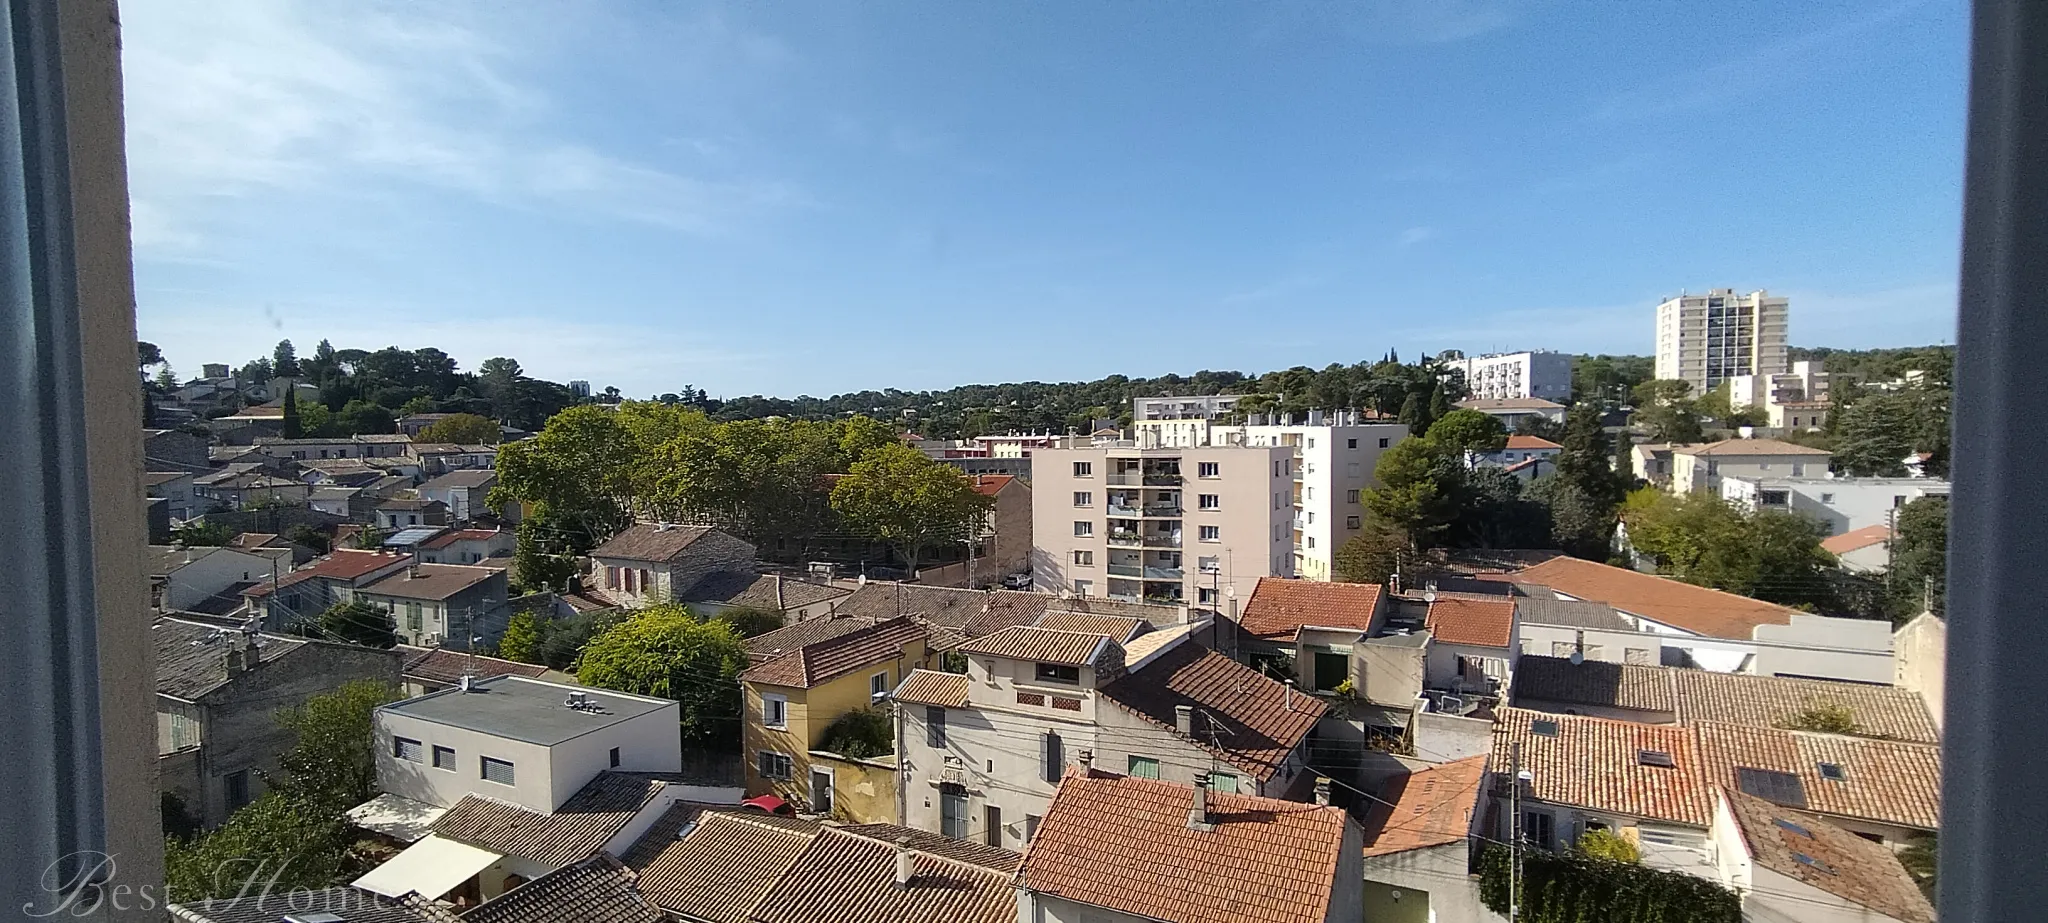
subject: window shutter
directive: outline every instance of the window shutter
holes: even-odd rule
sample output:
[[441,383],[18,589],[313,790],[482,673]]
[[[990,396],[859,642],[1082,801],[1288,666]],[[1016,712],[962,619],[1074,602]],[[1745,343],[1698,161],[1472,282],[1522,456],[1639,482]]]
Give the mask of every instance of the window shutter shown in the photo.
[[1064,764],[1062,738],[1055,732],[1047,731],[1043,738],[1043,777],[1046,782],[1056,784],[1061,780]]
[[946,746],[946,709],[940,706],[926,706],[926,722],[928,734],[928,746],[934,748],[942,748]]

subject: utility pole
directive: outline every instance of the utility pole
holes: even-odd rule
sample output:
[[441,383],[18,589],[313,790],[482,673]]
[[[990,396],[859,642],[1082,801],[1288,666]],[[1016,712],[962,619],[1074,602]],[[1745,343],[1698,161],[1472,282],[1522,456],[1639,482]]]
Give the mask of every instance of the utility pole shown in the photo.
[[1519,791],[1521,786],[1520,751],[1520,741],[1513,743],[1511,762],[1513,772],[1512,777],[1509,844],[1510,854],[1509,909],[1508,919],[1512,923],[1518,919],[1518,885],[1520,858],[1519,811]]

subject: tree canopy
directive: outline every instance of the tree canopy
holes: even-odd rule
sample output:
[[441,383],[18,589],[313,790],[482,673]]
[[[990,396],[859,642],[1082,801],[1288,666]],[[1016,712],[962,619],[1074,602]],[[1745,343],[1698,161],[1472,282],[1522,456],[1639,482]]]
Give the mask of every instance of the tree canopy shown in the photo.
[[1661,571],[1689,583],[1792,606],[1825,607],[1835,603],[1830,576],[1835,564],[1834,556],[1820,546],[1826,527],[1809,517],[1777,510],[1747,511],[1708,493],[1690,493],[1678,497],[1654,487],[1646,487],[1629,494],[1621,515],[1632,547],[1655,560]]
[[584,649],[576,673],[584,685],[677,700],[681,705],[682,734],[685,745],[728,746],[738,743],[741,708],[738,674],[748,666],[746,651],[733,627],[721,622],[699,622],[683,606],[668,604],[643,609],[601,631]]
[[501,438],[501,427],[491,419],[472,413],[457,413],[424,428],[414,437],[414,441],[420,443],[436,443],[465,445],[496,444]]
[[399,643],[393,616],[380,607],[358,600],[335,603],[319,614],[316,624],[321,635],[328,638],[380,649],[390,649]]
[[868,450],[835,485],[831,493],[831,505],[854,531],[894,547],[907,563],[907,569],[914,574],[926,548],[936,545],[970,540],[993,506],[993,498],[976,492],[971,481],[956,468],[934,460],[913,448],[893,443]]

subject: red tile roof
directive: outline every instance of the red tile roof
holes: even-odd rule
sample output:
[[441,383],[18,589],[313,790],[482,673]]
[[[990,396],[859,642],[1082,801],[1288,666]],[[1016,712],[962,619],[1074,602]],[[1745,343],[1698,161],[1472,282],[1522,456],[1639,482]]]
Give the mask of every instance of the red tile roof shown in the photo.
[[1515,605],[1512,599],[1440,597],[1429,605],[1425,625],[1435,640],[1446,643],[1503,648],[1510,645],[1513,628]]
[[750,913],[749,921],[764,923],[1015,923],[1016,898],[1011,886],[1015,859],[1005,861],[1006,869],[914,849],[909,885],[896,885],[897,846],[894,842],[825,826]]
[[[324,578],[352,582],[383,569],[404,564],[410,556],[367,551],[341,549],[335,551],[327,557],[304,566],[277,581],[279,588],[318,578]],[[259,597],[267,595],[273,589],[269,581],[246,592],[245,596]]]
[[1830,455],[1829,451],[1773,439],[1733,439],[1724,441],[1675,447],[1673,453],[1696,456],[1729,456],[1736,457],[1759,456],[1805,456],[1824,457]]
[[708,809],[701,805],[679,804],[669,810],[627,854],[626,862],[640,873],[638,884],[642,894],[662,908],[698,919],[738,923],[749,919],[749,911],[781,880],[793,861],[809,847],[820,826],[815,823],[756,812]]
[[545,665],[524,663],[492,657],[476,656],[457,651],[438,649],[422,651],[416,647],[409,649],[420,653],[408,655],[403,672],[406,677],[435,683],[454,684],[466,673],[477,678],[510,675],[538,678],[549,671]]
[[919,669],[911,672],[903,681],[895,693],[896,700],[911,704],[922,704],[953,708],[964,708],[968,705],[969,679],[966,675]]
[[1098,653],[1115,643],[1107,635],[1027,626],[1012,626],[964,643],[957,649],[964,653],[1078,666],[1093,665]]
[[1385,784],[1365,823],[1365,855],[1371,857],[1465,841],[1472,824],[1472,816],[1487,766],[1487,757],[1482,755],[1442,764],[1394,777]]
[[[1541,801],[1642,818],[1674,822],[1700,828],[1709,827],[1712,809],[1710,791],[1693,729],[1676,725],[1659,725],[1504,708],[1497,713],[1493,734],[1492,765],[1501,773],[1512,773],[1519,743],[1519,767],[1532,773],[1531,794]],[[1639,757],[1643,750],[1669,754],[1674,766],[1646,766]],[[1535,733],[1531,726],[1537,721],[1554,723],[1556,736]]]
[[1075,769],[1068,772],[1045,814],[1017,877],[1018,887],[1168,923],[1321,923],[1326,920],[1350,820],[1340,808],[1213,792],[1207,794],[1214,830],[1191,829],[1188,822],[1194,796],[1193,786]]
[[1505,448],[1517,450],[1562,449],[1561,444],[1537,436],[1516,434],[1508,436]]
[[1177,727],[1177,706],[1191,706],[1199,715],[1191,742],[1264,782],[1275,778],[1288,756],[1306,740],[1327,707],[1320,699],[1293,690],[1251,668],[1185,639],[1131,672],[1100,688],[1102,698],[1171,731]]
[[1144,620],[1132,617],[1061,611],[1049,611],[1034,623],[1036,627],[1101,634],[1106,635],[1120,643],[1128,641],[1141,630],[1151,627]]
[[1889,541],[1891,537],[1889,525],[1881,523],[1853,530],[1837,535],[1831,536],[1821,542],[1821,547],[1833,554],[1840,555]]
[[1571,557],[1558,557],[1520,570],[1511,575],[1514,583],[1539,584],[1576,599],[1608,603],[1616,609],[1703,636],[1737,640],[1753,640],[1754,629],[1760,625],[1788,625],[1794,610],[1742,596],[1687,584],[1676,580]]
[[1362,632],[1368,630],[1383,590],[1379,585],[1326,582],[1267,577],[1260,579],[1241,616],[1242,629],[1256,637],[1269,640],[1292,640],[1301,626],[1351,628]]
[[776,656],[747,669],[741,676],[743,681],[798,688],[809,688],[863,667],[902,658],[905,646],[924,639],[925,630],[910,619],[898,617],[854,632],[803,646]]
[[428,540],[421,547],[436,549],[444,548],[460,541],[487,541],[497,537],[501,534],[499,530],[491,529],[465,529],[447,531]]
[[[1810,812],[1934,831],[1939,826],[1941,775],[1939,746],[1874,740],[1822,733],[1701,723],[1697,727],[1703,762],[1712,784],[1739,788],[1739,766],[1788,773],[1800,778]],[[1842,767],[1844,778],[1838,781],[1823,778],[1818,767],[1822,761]]]
[[1934,923],[1935,911],[1889,846],[1863,839],[1816,816],[1791,810],[1725,787],[1721,790],[1746,848],[1756,864],[1904,923]]
[[1014,476],[1008,475],[966,475],[974,480],[974,490],[980,494],[993,497],[998,494],[1014,480]]

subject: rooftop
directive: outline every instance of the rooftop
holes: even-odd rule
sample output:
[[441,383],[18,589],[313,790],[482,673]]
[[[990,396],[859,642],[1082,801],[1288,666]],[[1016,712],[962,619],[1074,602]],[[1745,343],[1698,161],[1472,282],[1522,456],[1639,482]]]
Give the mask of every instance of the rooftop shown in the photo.
[[1791,775],[1797,781],[1767,793],[1774,801],[1783,796],[1787,807],[1823,814],[1926,830],[1937,830],[1940,817],[1940,748],[1934,745],[1875,740],[1812,732],[1702,723],[1697,726],[1703,764],[1711,784],[1743,790],[1744,769]]
[[497,474],[494,469],[459,469],[434,477],[420,486],[422,490],[472,489],[488,486],[495,481]]
[[1100,654],[1115,642],[1104,634],[1023,626],[1012,626],[962,644],[958,649],[964,653],[1077,666],[1093,665]]
[[1513,681],[1513,699],[1518,704],[1526,700],[1557,704],[1595,706],[1672,714],[1676,711],[1674,683],[1667,668],[1589,660],[1575,665],[1565,658],[1525,654],[1519,659]]
[[398,648],[405,659],[403,672],[406,677],[437,683],[456,684],[465,673],[480,678],[507,675],[538,677],[548,672],[547,666],[474,655],[463,652],[436,648],[430,650],[401,644]]
[[1437,642],[1466,645],[1502,648],[1509,646],[1512,640],[1516,605],[1514,600],[1441,596],[1429,604],[1425,626]]
[[457,529],[455,530],[444,530],[432,538],[422,543],[422,547],[433,549],[445,548],[461,541],[489,541],[504,536],[510,536],[496,529]]
[[1752,640],[1757,625],[1788,625],[1795,611],[1754,599],[1582,559],[1562,556],[1520,569],[1511,576],[1515,583],[1534,583],[1580,600],[1603,602],[1625,612],[1700,635],[1735,640]]
[[1562,445],[1547,439],[1530,435],[1514,434],[1507,437],[1505,449],[1516,450],[1529,450],[1562,449]]
[[948,673],[922,669],[916,669],[906,676],[895,692],[894,698],[903,703],[931,705],[950,708],[962,708],[967,707],[970,681],[965,674]]
[[461,914],[461,923],[555,923],[569,919],[581,923],[667,923],[668,917],[638,892],[635,873],[609,854],[601,851],[584,859],[558,868]]
[[1343,809],[1250,796],[1210,792],[1206,796],[1214,829],[1192,829],[1188,822],[1195,790],[1189,785],[1070,769],[1048,808],[1017,877],[1018,887],[1168,923],[1321,923],[1327,916],[1349,821]]
[[691,545],[704,536],[718,530],[704,526],[691,526],[660,523],[642,523],[630,527],[591,551],[590,556],[598,558],[611,558],[640,561],[672,562]]
[[[1497,712],[1493,732],[1492,764],[1497,767],[1514,767],[1519,743],[1519,768],[1531,772],[1530,793],[1539,800],[1635,817],[1679,823],[1698,828],[1708,828],[1711,818],[1710,788],[1692,729],[1675,725],[1657,725],[1582,716],[1559,715],[1505,707]],[[1647,764],[1642,756],[1646,751],[1669,756],[1670,766]]]
[[902,659],[905,645],[922,641],[925,633],[923,628],[906,617],[886,621],[828,639],[806,644],[800,648],[775,655],[747,669],[740,676],[742,681],[800,688],[810,688],[864,667]]
[[876,618],[856,618],[835,615],[831,617],[800,620],[742,641],[750,656],[757,663],[782,653],[870,628],[888,620]]
[[1517,617],[1522,624],[1531,624],[1630,632],[1635,630],[1634,625],[1605,603],[1568,600],[1529,598],[1514,599]]
[[1393,777],[1384,785],[1364,824],[1366,857],[1386,855],[1417,849],[1464,842],[1471,828],[1480,785],[1486,774],[1487,757],[1482,755],[1437,765]]
[[500,569],[465,565],[422,563],[402,569],[362,588],[362,592],[408,599],[445,600],[505,573]]
[[[676,708],[676,702],[603,690],[563,685],[509,675],[476,680],[468,693],[452,688],[386,705],[378,710],[548,747],[581,735],[666,708]],[[584,710],[567,707],[564,703],[570,692],[581,692],[598,710]]]
[[187,923],[280,923],[288,914],[309,915],[321,912],[333,913],[350,923],[451,923],[451,914],[414,908],[346,885],[316,890],[270,891],[258,888],[242,895],[171,905],[170,919]]
[[432,831],[437,836],[505,855],[523,858],[553,868],[571,863],[601,849],[658,796],[673,777],[661,774],[603,771],[551,813],[542,813],[525,807],[472,794],[466,795],[433,823]]
[[682,594],[683,602],[706,602],[771,611],[798,608],[847,596],[851,592],[841,588],[782,576],[723,571],[702,578]]
[[1242,612],[1241,623],[1244,630],[1255,637],[1270,640],[1291,640],[1302,626],[1356,629],[1361,632],[1369,630],[1383,590],[1377,584],[1356,584],[1262,577]]
[[1100,615],[1080,612],[1060,611],[1048,611],[1034,623],[1035,627],[1106,635],[1120,643],[1127,642],[1152,627],[1142,619],[1124,616]]
[[[155,651],[156,688],[158,693],[187,701],[197,701],[228,684],[230,677],[226,656],[231,645],[241,640],[242,632],[202,623],[161,617],[152,624],[152,635]],[[266,634],[257,636],[259,664],[275,663],[313,641]]]
[[1191,742],[1262,781],[1274,778],[1293,750],[1302,744],[1327,709],[1320,699],[1291,689],[1256,670],[1192,642],[1183,641],[1099,689],[1103,698],[1166,729],[1176,729],[1178,706],[1190,706],[1198,712]]
[[1879,523],[1828,537],[1821,542],[1822,548],[1835,555],[1841,555],[1866,548],[1884,544],[1890,540],[1891,532],[1889,524]]
[[1859,837],[1815,816],[1785,808],[1723,787],[1722,794],[1751,858],[1758,865],[1904,923],[1934,923],[1935,911],[1889,847]]
[[1675,447],[1672,452],[1676,455],[1707,456],[1790,456],[1829,457],[1829,451],[1773,439],[1731,439],[1724,441]]
[[1723,673],[1689,668],[1590,662],[1574,665],[1564,658],[1525,654],[1519,661],[1514,683],[1514,699],[1670,713],[1679,724],[1716,723],[1768,728],[1781,727],[1815,707],[1843,707],[1858,729],[1853,736],[1936,744],[1941,738],[1920,696],[1904,688],[1857,683]]
[[1455,406],[1462,409],[1472,409],[1484,411],[1526,410],[1531,411],[1565,410],[1564,405],[1545,400],[1532,398],[1477,398],[1457,402]]
[[1016,479],[1012,475],[969,475],[974,481],[973,489],[978,493],[987,496],[994,496]]

